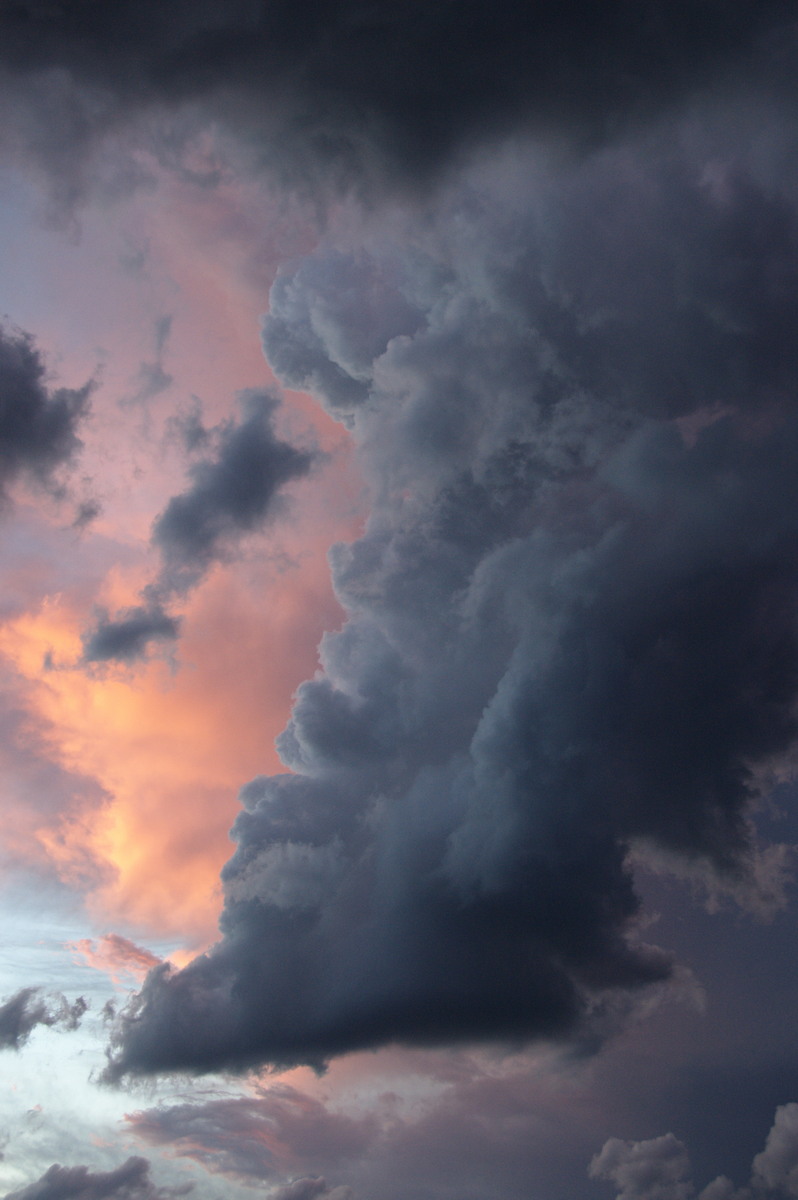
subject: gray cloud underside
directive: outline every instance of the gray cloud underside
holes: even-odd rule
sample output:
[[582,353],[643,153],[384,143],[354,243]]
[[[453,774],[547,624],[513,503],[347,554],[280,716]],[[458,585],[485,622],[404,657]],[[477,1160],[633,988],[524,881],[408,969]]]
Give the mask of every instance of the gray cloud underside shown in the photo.
[[191,1184],[175,1188],[157,1187],[150,1178],[148,1160],[132,1155],[119,1167],[107,1172],[94,1172],[85,1166],[65,1167],[54,1163],[40,1179],[21,1189],[7,1194],[4,1200],[175,1200],[191,1191]]
[[0,1049],[20,1050],[37,1027],[58,1027],[68,1030],[76,1029],[88,1006],[81,996],[70,1006],[64,996],[47,994],[35,986],[22,989],[0,1005]]
[[[614,136],[698,91],[729,86],[756,60],[756,89],[792,94],[794,81],[783,56],[784,43],[794,39],[794,8],[787,0],[647,0],[619,0],[600,6],[581,0],[520,5],[516,0],[405,0],[384,7],[355,0],[316,0],[298,7],[287,0],[230,0],[225,4],[199,6],[192,1],[120,0],[110,10],[88,0],[46,6],[15,0],[0,11],[0,63],[5,64],[9,91],[33,73],[39,83],[35,103],[24,110],[31,146],[53,166],[73,174],[81,147],[135,113],[197,100],[260,144],[259,155],[292,177],[380,187],[429,179],[461,149],[524,126],[583,144]],[[77,82],[78,96],[65,82]]]
[[437,218],[372,241],[354,253],[324,246],[277,281],[263,332],[267,355],[290,387],[307,386],[352,429],[373,494],[365,535],[331,554],[334,583],[349,620],[322,643],[320,676],[300,687],[279,751],[293,774],[255,780],[243,790],[235,855],[222,874],[227,895],[220,943],[181,972],[157,967],[117,1027],[110,1074],[322,1061],[333,1054],[393,1042],[423,1044],[485,1038],[598,1038],[639,989],[670,975],[668,955],[641,943],[627,847],[654,847],[736,892],[756,891],[761,869],[749,816],[771,769],[795,750],[798,643],[794,614],[798,571],[798,369],[793,324],[798,302],[798,213],[793,176],[776,177],[740,140],[733,159],[675,150],[671,132],[661,148],[654,139],[594,156],[578,167],[504,180],[501,163],[440,200]]
[[92,384],[86,384],[81,389],[49,388],[46,364],[30,334],[0,324],[0,497],[8,485],[21,476],[47,487],[57,487],[56,473],[71,462],[81,447],[77,431],[87,413]]
[[160,553],[161,567],[155,580],[143,591],[143,603],[112,617],[101,611],[93,628],[84,635],[84,660],[133,662],[144,657],[153,641],[174,641],[179,636],[180,619],[167,613],[165,604],[197,585],[214,563],[230,559],[244,536],[257,532],[280,512],[285,485],[308,474],[317,458],[314,452],[296,447],[278,437],[272,421],[278,401],[264,393],[253,391],[240,395],[241,419],[228,421],[214,431],[201,430],[206,441],[213,432],[216,442],[213,453],[199,460],[189,469],[189,488],[172,498],[153,525],[151,541]]

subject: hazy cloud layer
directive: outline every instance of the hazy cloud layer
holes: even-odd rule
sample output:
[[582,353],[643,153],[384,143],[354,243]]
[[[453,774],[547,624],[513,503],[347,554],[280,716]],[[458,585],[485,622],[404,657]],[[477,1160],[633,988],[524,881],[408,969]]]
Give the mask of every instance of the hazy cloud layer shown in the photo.
[[88,1007],[86,1002],[81,996],[71,1006],[63,995],[50,995],[35,987],[28,987],[22,989],[0,1005],[0,1049],[19,1050],[38,1026],[59,1027],[66,1030],[75,1030]]
[[259,531],[282,510],[284,485],[307,475],[317,458],[311,450],[301,449],[279,438],[272,419],[279,402],[267,394],[253,390],[240,395],[241,419],[227,421],[213,431],[203,430],[202,445],[212,439],[213,450],[190,466],[188,489],[173,497],[154,522],[151,541],[160,554],[161,566],[157,577],[141,594],[144,602],[114,616],[99,611],[95,625],[84,634],[84,658],[90,662],[115,660],[129,663],[145,656],[153,641],[172,642],[179,636],[180,618],[170,614],[164,606],[197,585],[214,563],[230,560],[243,537]]
[[741,896],[772,891],[748,818],[772,765],[793,753],[798,692],[798,634],[794,621],[798,540],[798,425],[790,399],[798,385],[793,319],[798,301],[798,217],[789,163],[780,178],[738,138],[735,157],[722,162],[671,130],[565,168],[506,171],[501,161],[438,201],[437,214],[352,249],[325,246],[283,275],[263,327],[266,353],[291,386],[309,386],[353,431],[372,494],[372,514],[362,538],[332,551],[333,578],[348,623],[321,644],[322,674],[301,686],[279,752],[294,774],[255,781],[243,790],[237,853],[222,873],[227,895],[220,943],[181,972],[156,968],[118,1030],[114,1072],[309,1062],[358,1047],[487,1038],[596,1038],[640,987],[669,977],[668,956],[641,943],[627,850],[668,854]]
[[[793,34],[794,12],[787,0],[741,0],[721,5],[712,0],[638,3],[622,0],[600,8],[583,0],[526,5],[511,0],[429,3],[409,0],[385,8],[352,0],[317,0],[299,10],[288,1],[242,0],[204,7],[182,0],[165,7],[156,0],[119,0],[112,15],[88,0],[45,7],[27,1],[4,6],[0,18],[0,60],[7,70],[6,89],[14,98],[32,75],[38,92],[22,126],[38,156],[72,172],[95,137],[141,113],[198,100],[258,146],[258,157],[295,180],[375,187],[430,179],[462,148],[527,127],[582,145],[627,131],[651,116],[702,91],[725,88],[746,70],[758,91],[791,91],[792,81],[780,51]],[[136,163],[127,168],[128,185],[137,183]]]
[[6,488],[20,476],[51,489],[58,490],[58,472],[73,460],[81,446],[77,431],[87,412],[93,385],[89,382],[80,389],[50,388],[46,364],[31,334],[0,324],[0,501],[7,499]]
[[115,1170],[94,1172],[85,1166],[64,1167],[59,1164],[52,1165],[38,1181],[6,1195],[5,1200],[169,1200],[186,1194],[193,1188],[191,1184],[176,1188],[157,1187],[149,1177],[150,1164],[144,1158],[132,1156]]

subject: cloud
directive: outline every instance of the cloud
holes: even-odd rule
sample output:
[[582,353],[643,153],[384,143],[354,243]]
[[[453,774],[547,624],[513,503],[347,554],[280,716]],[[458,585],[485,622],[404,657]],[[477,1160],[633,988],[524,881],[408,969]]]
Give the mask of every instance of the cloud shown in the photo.
[[31,2],[4,7],[0,21],[0,45],[10,94],[30,80],[38,89],[30,141],[39,155],[69,166],[69,157],[47,126],[47,115],[70,145],[73,177],[94,138],[160,106],[179,110],[196,101],[258,146],[258,154],[295,182],[324,178],[342,186],[403,186],[433,177],[464,148],[524,127],[589,144],[619,133],[701,91],[736,81],[764,49],[755,79],[759,91],[789,88],[772,47],[792,37],[792,9],[781,0],[740,0],[723,6],[657,2],[641,7],[625,0],[599,12],[590,3],[519,5],[509,0],[430,5],[408,0],[385,11],[350,0],[324,0],[299,17],[292,4],[240,1],[201,11],[186,0],[164,9],[154,1],[118,3],[114,22],[98,14],[88,0],[46,11]]
[[[180,972],[156,967],[118,1026],[109,1074],[321,1062],[335,1054],[379,1045],[550,1038],[595,1045],[643,988],[670,978],[670,956],[642,942],[628,852],[666,852],[744,897],[773,888],[756,845],[750,814],[775,765],[787,763],[795,747],[798,638],[793,616],[798,562],[798,424],[790,400],[798,383],[792,316],[798,303],[798,217],[792,192],[740,145],[735,161],[719,164],[703,146],[675,154],[669,137],[605,151],[582,164],[506,174],[501,158],[442,197],[437,216],[408,217],[397,233],[371,233],[357,250],[325,245],[283,275],[264,325],[264,348],[291,387],[303,381],[352,431],[373,504],[365,533],[330,553],[334,583],[347,623],[321,643],[319,675],[301,686],[278,750],[291,773],[255,780],[243,790],[218,945]],[[215,546],[215,524],[182,527],[167,511],[155,529],[171,571]],[[198,474],[197,495],[215,490]]]
[[148,607],[137,605],[124,610],[112,619],[106,610],[98,610],[95,626],[84,633],[84,660],[88,662],[121,661],[132,662],[145,656],[152,641],[174,641],[179,637],[180,619],[170,615],[155,603]]
[[70,1006],[63,995],[46,995],[40,988],[28,987],[22,989],[0,1005],[0,1049],[20,1050],[37,1026],[58,1027],[68,1030],[76,1029],[88,1006],[81,996]]
[[259,530],[266,520],[279,513],[283,485],[308,474],[316,456],[278,438],[272,420],[279,401],[265,393],[253,390],[240,395],[241,419],[221,426],[216,456],[201,459],[190,468],[190,487],[171,499],[153,525],[152,540],[162,555],[163,567],[154,591],[161,592],[182,592],[194,585],[215,561],[223,561],[243,535]]
[[110,933],[104,935],[96,941],[89,939],[82,939],[72,944],[71,948],[78,952],[92,967],[108,972],[116,981],[122,974],[142,980],[148,971],[162,961],[157,955],[116,933]]
[[688,1200],[694,1189],[688,1178],[690,1167],[687,1151],[681,1142],[670,1133],[660,1137],[636,1143],[624,1142],[619,1139],[610,1139],[590,1164],[590,1175],[594,1178],[611,1180],[619,1190],[617,1200]]
[[265,393],[253,390],[240,394],[241,419],[228,421],[211,431],[202,430],[201,446],[214,437],[214,448],[190,467],[188,489],[172,497],[153,525],[151,539],[162,560],[157,577],[142,593],[143,602],[113,617],[100,610],[94,627],[84,634],[84,660],[88,662],[109,661],[133,662],[144,657],[152,641],[173,641],[179,636],[180,618],[169,614],[164,605],[196,586],[215,563],[228,561],[236,552],[243,538],[259,531],[284,510],[284,486],[307,475],[319,456],[312,451],[294,446],[277,435],[272,421],[279,402]]
[[89,383],[78,389],[59,388],[54,390],[48,386],[48,374],[45,362],[31,334],[0,324],[0,499],[7,500],[7,487],[20,477],[54,491],[59,491],[58,471],[72,462],[82,445],[77,433],[81,421],[86,417],[93,384]]
[[311,1178],[296,1179],[291,1183],[278,1189],[273,1196],[273,1200],[354,1200],[354,1194],[351,1189],[345,1186],[341,1186],[330,1188],[323,1177]]
[[85,1166],[63,1167],[59,1164],[52,1165],[38,1181],[6,1195],[5,1200],[165,1200],[188,1194],[192,1185],[173,1188],[157,1187],[149,1177],[150,1164],[144,1158],[132,1156],[118,1168],[105,1172],[94,1172]]
[[[589,1172],[591,1178],[611,1180],[620,1190],[616,1200],[687,1200],[696,1192],[690,1176],[690,1164],[685,1146],[670,1133],[661,1137],[639,1142],[625,1142],[615,1138],[609,1140],[591,1162]],[[798,1104],[790,1103],[777,1108],[773,1125],[768,1135],[765,1147],[753,1160],[751,1178],[747,1186],[739,1189],[725,1176],[719,1176],[701,1191],[696,1200],[774,1200],[798,1196]]]

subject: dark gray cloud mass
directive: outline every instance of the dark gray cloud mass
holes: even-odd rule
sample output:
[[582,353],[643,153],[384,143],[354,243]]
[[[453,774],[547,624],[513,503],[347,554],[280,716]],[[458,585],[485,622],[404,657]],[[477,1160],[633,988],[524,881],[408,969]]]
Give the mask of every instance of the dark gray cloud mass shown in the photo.
[[132,1155],[122,1165],[110,1171],[92,1171],[85,1166],[65,1167],[54,1163],[40,1179],[23,1188],[7,1194],[4,1200],[168,1200],[185,1195],[192,1189],[190,1184],[175,1188],[155,1186],[149,1175],[150,1165],[146,1159]]
[[102,611],[84,637],[84,658],[89,662],[116,660],[128,663],[144,657],[152,641],[174,641],[179,635],[180,619],[166,612],[165,604],[194,587],[215,563],[229,559],[242,538],[259,530],[282,510],[284,485],[308,474],[318,455],[295,446],[277,436],[273,419],[278,402],[268,394],[253,390],[240,395],[241,418],[225,422],[214,431],[203,430],[203,446],[213,434],[213,450],[189,469],[189,488],[171,499],[152,527],[152,543],[160,551],[161,567],[156,579],[143,591],[143,603],[112,617]]
[[155,0],[121,0],[111,8],[86,0],[47,4],[14,0],[0,10],[0,57],[10,90],[32,74],[37,79],[39,122],[26,113],[34,150],[69,172],[80,147],[137,112],[198,100],[259,143],[260,156],[297,178],[381,186],[430,179],[460,149],[524,126],[585,143],[613,136],[701,90],[737,82],[745,65],[759,90],[792,91],[793,80],[783,55],[785,41],[794,38],[795,8],[786,0],[616,0],[602,5],[576,0],[530,4],[512,0],[408,0],[384,5],[361,0],[313,0],[298,7],[287,0],[237,0],[199,5],[189,0],[164,5]]
[[384,1044],[548,1037],[593,1044],[641,988],[670,976],[669,956],[641,942],[628,850],[668,857],[719,888],[755,902],[775,893],[751,826],[751,809],[796,745],[798,684],[798,429],[794,316],[798,303],[798,207],[789,158],[777,173],[739,136],[733,154],[690,144],[689,131],[671,129],[558,168],[492,166],[438,198],[435,215],[365,238],[356,250],[323,246],[277,281],[263,331],[266,354],[290,386],[307,386],[352,429],[373,501],[363,537],[332,552],[333,579],[348,622],[321,644],[321,674],[301,686],[279,752],[293,773],[255,780],[245,788],[234,832],[239,848],[223,873],[226,896],[221,942],[182,971],[158,966],[119,1023],[109,1074],[323,1061],[336,1053]]
[[20,1050],[37,1026],[59,1027],[69,1030],[74,1030],[87,1010],[87,1004],[81,996],[71,1006],[63,995],[50,995],[35,987],[28,987],[22,989],[0,1005],[0,1049]]
[[0,323],[0,500],[5,499],[7,486],[21,476],[50,488],[58,489],[57,472],[72,460],[81,446],[77,431],[87,412],[93,386],[90,382],[78,389],[50,388],[46,364],[31,334]]

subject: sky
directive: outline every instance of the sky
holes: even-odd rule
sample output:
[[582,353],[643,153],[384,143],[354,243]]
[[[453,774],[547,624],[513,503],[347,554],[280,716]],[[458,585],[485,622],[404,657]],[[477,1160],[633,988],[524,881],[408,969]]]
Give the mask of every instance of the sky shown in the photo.
[[490,0],[0,0],[0,1194],[7,1200],[783,1200],[798,1196],[798,949],[795,876],[798,841],[798,20],[787,0]]

